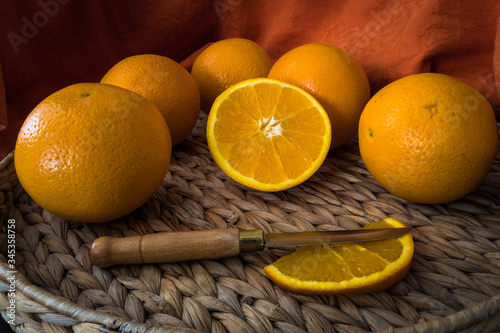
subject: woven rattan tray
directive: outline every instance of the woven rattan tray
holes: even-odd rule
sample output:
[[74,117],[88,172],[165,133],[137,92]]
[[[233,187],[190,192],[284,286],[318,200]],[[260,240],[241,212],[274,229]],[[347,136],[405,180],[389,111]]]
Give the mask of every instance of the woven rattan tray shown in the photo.
[[[3,316],[18,332],[337,332],[500,332],[500,155],[480,188],[463,199],[445,205],[421,205],[402,200],[386,192],[369,174],[362,163],[355,140],[331,153],[318,172],[304,184],[283,192],[265,193],[243,187],[229,179],[213,162],[206,144],[204,129],[206,118],[202,115],[190,138],[174,150],[170,169],[157,193],[144,205],[132,214],[118,221],[100,225],[89,225],[65,221],[43,210],[25,192],[16,179],[12,153],[0,163],[0,216],[5,237],[9,223],[15,221],[15,269],[7,264],[8,254],[0,258],[0,305]],[[411,270],[404,280],[387,290],[379,293],[322,297],[298,295],[284,291],[268,280],[262,268],[287,252],[278,250],[248,253],[225,259],[154,265],[135,265],[101,269],[91,264],[89,257],[91,242],[100,235],[125,236],[157,232],[214,228],[263,229],[267,231],[283,231],[351,229],[390,216],[397,218],[413,228],[415,254]]]

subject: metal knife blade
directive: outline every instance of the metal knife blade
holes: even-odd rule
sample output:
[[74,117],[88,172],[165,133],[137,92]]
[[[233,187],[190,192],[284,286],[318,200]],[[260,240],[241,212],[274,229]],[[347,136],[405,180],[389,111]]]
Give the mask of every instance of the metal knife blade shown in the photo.
[[381,229],[367,229],[349,230],[327,231],[306,232],[286,233],[272,233],[264,235],[264,245],[269,248],[296,245],[323,244],[370,241],[387,239],[401,236],[411,231],[410,228],[383,228]]

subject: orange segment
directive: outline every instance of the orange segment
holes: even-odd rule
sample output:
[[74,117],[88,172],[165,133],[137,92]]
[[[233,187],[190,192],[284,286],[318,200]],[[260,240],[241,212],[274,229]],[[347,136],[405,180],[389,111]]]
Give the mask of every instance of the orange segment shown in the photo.
[[207,138],[209,147],[215,161],[226,174],[239,183],[263,191],[278,191],[297,185],[309,178],[319,167],[325,159],[329,149],[331,138],[331,126],[327,113],[315,99],[301,88],[272,79],[262,78],[246,80],[228,89],[217,98],[210,112],[207,124]]
[[[365,242],[324,245],[311,245],[305,246],[294,252],[281,258],[274,263],[264,268],[265,272],[272,281],[284,289],[303,294],[335,294],[357,292],[372,292],[386,289],[402,279],[407,273],[410,267],[414,249],[413,238],[409,233],[400,237],[385,240]],[[363,228],[398,228],[405,227],[403,223],[393,218],[389,218],[379,222],[369,224]]]

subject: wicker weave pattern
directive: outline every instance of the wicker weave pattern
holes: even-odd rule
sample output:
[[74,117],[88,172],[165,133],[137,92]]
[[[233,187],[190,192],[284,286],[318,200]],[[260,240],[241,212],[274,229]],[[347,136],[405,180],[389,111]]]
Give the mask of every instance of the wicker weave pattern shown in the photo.
[[[213,162],[206,144],[204,130],[206,117],[201,116],[191,138],[175,149],[169,172],[154,197],[134,213],[118,221],[101,225],[89,225],[65,221],[43,210],[24,192],[15,175],[12,154],[0,163],[0,222],[13,217],[16,221],[17,308],[16,329],[23,332],[348,332],[492,332],[500,330],[500,155],[482,186],[464,199],[445,205],[420,205],[404,201],[388,193],[376,183],[362,164],[355,140],[331,153],[322,167],[309,181],[293,189],[276,193],[264,193],[245,188],[228,179]],[[227,227],[245,230],[258,228],[270,232],[351,229],[392,215],[414,228],[415,254],[411,270],[404,280],[388,290],[379,293],[322,297],[298,295],[281,290],[266,278],[262,268],[289,251],[276,249],[244,254],[226,259],[155,265],[135,265],[101,269],[91,264],[89,255],[91,242],[98,236],[128,236],[158,232]],[[0,264],[0,308],[5,316],[9,300],[8,265]]]

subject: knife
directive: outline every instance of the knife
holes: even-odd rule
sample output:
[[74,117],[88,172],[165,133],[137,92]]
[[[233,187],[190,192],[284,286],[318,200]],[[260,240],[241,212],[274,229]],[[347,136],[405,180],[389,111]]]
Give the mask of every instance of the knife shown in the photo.
[[121,264],[139,264],[168,263],[192,260],[217,259],[236,255],[243,251],[259,251],[266,248],[314,244],[324,244],[380,240],[398,237],[410,232],[410,228],[388,228],[386,229],[367,229],[307,232],[277,233],[264,233],[260,230],[241,231],[237,229],[217,229],[177,232],[161,232],[152,234],[117,238],[105,236],[97,238],[93,243],[91,249],[91,261],[96,265],[103,268]]

